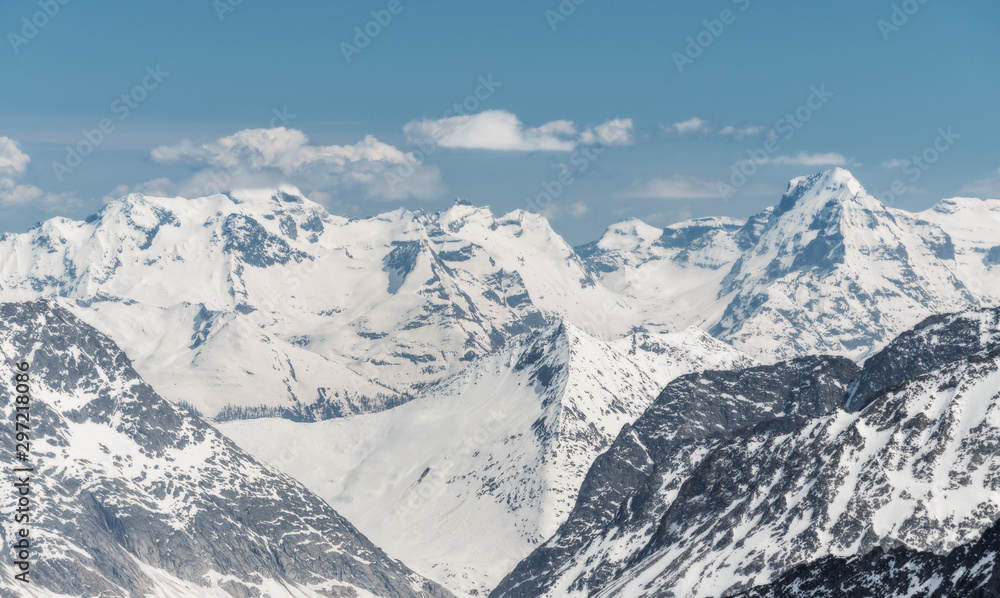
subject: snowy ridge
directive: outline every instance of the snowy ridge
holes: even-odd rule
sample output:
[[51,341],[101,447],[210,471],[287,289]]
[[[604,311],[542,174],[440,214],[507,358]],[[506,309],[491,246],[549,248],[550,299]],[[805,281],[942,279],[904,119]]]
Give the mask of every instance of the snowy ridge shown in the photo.
[[978,300],[953,273],[954,251],[949,236],[940,228],[880,204],[844,169],[836,169],[792,182],[754,247],[742,255],[725,280],[720,293],[729,300],[724,316],[712,329],[713,334],[757,355],[773,355],[785,358],[808,353],[834,353],[859,358],[930,315],[951,312],[978,305]]
[[[123,345],[142,372],[171,398],[188,400],[203,413],[214,417],[228,406],[306,420],[377,410],[407,401],[420,388],[460,370],[469,360],[497,349],[508,337],[543,326],[546,318],[557,314],[592,328],[591,314],[628,313],[628,305],[594,282],[573,252],[539,216],[517,211],[497,219],[486,209],[458,205],[437,215],[399,211],[360,221],[335,217],[290,189],[274,192],[241,192],[191,200],[130,195],[110,204],[85,223],[53,218],[27,233],[0,238],[0,295],[16,301],[50,295]],[[627,331],[632,321],[615,325],[602,315],[602,332],[612,336]],[[233,364],[232,354],[241,354],[241,363]]]
[[[677,428],[660,399],[597,460],[588,475],[600,483],[585,485],[576,509],[587,516],[575,518],[504,580],[493,596],[632,596],[695,597],[728,595],[770,582],[797,566],[830,556],[844,558],[897,547],[941,556],[975,541],[1000,519],[1000,390],[1000,311],[982,310],[935,319],[900,339],[870,361],[851,385],[843,375],[827,415],[813,409],[805,420],[775,410],[771,417],[732,436],[706,436],[679,445],[663,441],[663,431]],[[723,405],[742,395],[761,398],[763,389],[782,387],[773,381],[756,390],[726,390],[713,375],[678,379],[664,394],[690,403],[706,388]],[[875,390],[859,412],[838,409],[865,381],[892,384]],[[910,375],[900,384],[896,369],[912,363]],[[781,376],[788,364],[762,368]],[[598,525],[581,527],[589,519]]]
[[403,403],[514,338],[559,318],[600,338],[613,341],[639,326],[654,332],[672,332],[696,326],[766,362],[824,352],[862,358],[929,315],[1000,302],[1000,256],[992,241],[998,212],[996,201],[950,199],[918,216],[882,206],[846,170],[836,169],[795,180],[779,204],[743,222],[727,218],[701,218],[658,229],[634,219],[613,225],[599,241],[573,249],[553,231],[544,217],[518,210],[502,216],[462,203],[437,213],[397,210],[359,221],[333,216],[292,188],[249,191],[191,199],[127,195],[81,223],[56,217],[25,233],[0,236],[0,299],[54,298],[89,323],[110,334],[129,354],[139,371],[170,399],[188,401],[206,416],[226,419],[275,415],[305,421],[377,411]]
[[[582,478],[598,454],[610,444],[621,428],[641,414],[666,382],[680,374],[714,368],[741,368],[750,364],[748,359],[696,329],[669,335],[634,334],[610,343],[594,338],[569,323],[555,323],[540,331],[522,336],[500,351],[473,362],[467,369],[435,386],[417,400],[381,413],[308,424],[269,420],[222,423],[221,430],[262,459],[303,481],[394,555],[460,594],[483,595],[538,543],[553,533],[571,511]],[[308,455],[322,455],[321,467]]]
[[[13,568],[6,566],[0,589],[5,595],[54,596],[60,595],[121,597],[143,595],[177,598],[193,596],[266,595],[275,597],[316,598],[333,595],[432,597],[444,598],[449,593],[390,559],[330,507],[295,481],[256,461],[200,419],[160,398],[132,369],[124,354],[106,337],[48,301],[0,304],[0,353],[7,364],[28,360],[31,392],[31,512],[30,531],[35,558],[31,588],[11,579]],[[12,373],[2,388],[5,419],[13,421]],[[15,543],[13,522],[4,517],[0,529],[5,546]],[[4,464],[16,463],[12,442],[0,447]]]
[[1000,241],[995,233],[1000,229],[1000,199],[982,200],[970,198],[953,198],[941,201],[930,209],[916,215],[920,218],[935,224],[946,231],[954,244],[957,264],[956,274],[972,292],[977,293],[985,305],[994,306],[1000,304]]

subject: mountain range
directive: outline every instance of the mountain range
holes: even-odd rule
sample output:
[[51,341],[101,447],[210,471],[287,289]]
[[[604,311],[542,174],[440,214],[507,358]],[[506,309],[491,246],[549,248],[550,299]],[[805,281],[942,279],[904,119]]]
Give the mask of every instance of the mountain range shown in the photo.
[[751,360],[696,328],[672,334],[635,333],[611,343],[598,340],[567,323],[557,322],[539,331],[513,338],[503,350],[472,362],[463,371],[424,392],[418,399],[379,413],[309,423],[260,419],[222,422],[219,429],[261,459],[300,480],[365,531],[377,544],[422,574],[464,594],[484,596],[521,559],[553,533],[572,509],[581,482],[596,457],[609,446],[621,429],[641,415],[665,383],[679,375],[707,369],[746,367]]
[[801,564],[828,557],[846,557],[902,547],[912,551],[945,554],[975,540],[1000,518],[1000,461],[994,458],[1000,435],[1000,310],[990,309],[931,319],[891,344],[862,368],[843,358],[814,357],[733,372],[712,372],[685,376],[671,383],[635,424],[626,428],[589,471],[573,513],[559,531],[507,576],[491,596],[727,596],[764,584]]
[[191,199],[127,195],[81,223],[55,217],[25,233],[0,236],[0,297],[9,300],[53,299],[108,334],[127,351],[139,371],[168,399],[187,401],[201,413],[221,420],[273,415],[306,422],[374,411],[404,403],[520,334],[541,329],[555,317],[609,342],[639,327],[655,332],[678,332],[694,325],[765,363],[823,352],[862,359],[929,315],[1000,303],[994,228],[1000,223],[1000,201],[948,199],[920,215],[882,206],[846,170],[836,169],[792,182],[778,205],[744,222],[723,218],[701,219],[657,229],[635,220],[616,224],[598,241],[573,249],[538,215],[518,210],[500,217],[462,202],[436,214],[398,210],[360,221],[334,216],[293,190],[248,191]]
[[[992,553],[990,530],[1000,517],[993,458],[1000,425],[994,421],[1000,296],[1000,201],[954,198],[916,214],[884,206],[844,169],[794,179],[776,205],[746,220],[701,218],[658,229],[635,219],[615,224],[596,242],[572,248],[538,215],[519,210],[500,217],[462,201],[437,214],[399,210],[363,220],[335,217],[291,187],[188,199],[127,195],[82,222],[57,218],[0,239],[0,295],[8,361],[41,354],[39,408],[56,426],[45,491],[64,520],[89,517],[94,527],[46,524],[61,568],[95,572],[47,589],[75,596],[93,580],[112,595],[195,595],[207,586],[234,596],[280,595],[645,596],[800,595],[840,595],[830,576],[901,596],[919,586],[896,579],[913,562],[925,584],[950,570],[935,596],[958,596],[989,583],[991,571],[967,562]],[[197,569],[176,555],[185,549],[199,555]],[[289,516],[266,519],[278,501]],[[308,540],[291,545],[281,530]]]

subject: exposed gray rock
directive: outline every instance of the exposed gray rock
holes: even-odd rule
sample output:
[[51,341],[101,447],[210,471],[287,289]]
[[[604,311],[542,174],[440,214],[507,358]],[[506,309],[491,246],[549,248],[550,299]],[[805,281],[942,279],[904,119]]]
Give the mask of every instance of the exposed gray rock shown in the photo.
[[949,363],[963,359],[968,355],[991,350],[1000,346],[1000,335],[996,334],[1000,327],[1000,309],[986,309],[931,317],[912,330],[902,334],[883,350],[867,360],[859,377],[852,383],[847,403],[848,409],[856,411],[862,409],[882,390],[897,386],[907,380],[935,370]]
[[[105,336],[51,302],[0,303],[0,350],[5,366],[24,360],[30,363],[31,404],[32,508],[37,517],[30,523],[35,559],[31,587],[77,596],[140,597],[155,592],[163,596],[209,596],[214,586],[233,596],[353,596],[362,590],[384,597],[444,597],[451,594],[386,556],[328,505],[292,479],[260,463],[199,418],[159,397],[134,371],[124,353]],[[8,369],[2,388],[5,421],[13,421],[13,371]],[[11,518],[3,517],[0,527],[6,545],[14,542]],[[0,443],[4,463],[15,463],[11,442]],[[16,582],[0,581],[5,590],[18,594]],[[165,578],[188,586],[164,585]]]
[[879,547],[866,554],[847,558],[829,557],[794,568],[771,584],[738,594],[738,598],[997,598],[1000,593],[1000,524],[996,524],[974,542],[960,546],[946,555],[911,550],[900,547],[886,551]]
[[[903,548],[919,569],[889,568],[885,576],[864,577],[865,565],[852,563],[850,572],[878,591],[851,593],[836,584],[842,563],[823,561],[780,583],[778,596],[876,596],[905,587],[915,590],[957,548],[972,544],[1000,519],[1000,507],[993,498],[1000,489],[1000,327],[997,310],[978,310],[934,319],[898,339],[866,365],[863,373],[847,384],[857,370],[851,367],[829,376],[828,393],[817,394],[817,383],[780,375],[790,364],[732,374],[695,375],[676,381],[591,467],[570,520],[505,578],[492,596],[627,596],[669,598],[735,595],[830,555],[847,557]],[[975,596],[970,580],[991,580],[992,570],[966,558],[966,570],[957,565],[948,570],[952,585],[941,585],[948,593],[886,593],[890,596]],[[724,378],[760,375],[757,393]],[[774,393],[799,398],[769,412],[756,406],[783,403],[766,397]],[[802,578],[829,593],[799,594]],[[850,396],[859,397],[860,412],[837,409]],[[733,421],[757,421],[733,431]],[[909,586],[899,585],[903,573],[912,574]]]
[[676,491],[699,453],[765,421],[799,421],[803,418],[829,413],[841,406],[846,385],[855,376],[859,368],[846,358],[816,357],[736,372],[720,371],[683,376],[670,384],[634,425],[625,427],[608,451],[597,459],[584,480],[574,510],[556,534],[517,566],[490,595],[495,598],[548,595],[559,595],[555,584],[584,593],[600,588],[619,573],[624,563],[612,560],[590,563],[577,574],[561,580],[560,575],[595,544],[618,528],[641,524],[663,509],[655,495],[661,488]]

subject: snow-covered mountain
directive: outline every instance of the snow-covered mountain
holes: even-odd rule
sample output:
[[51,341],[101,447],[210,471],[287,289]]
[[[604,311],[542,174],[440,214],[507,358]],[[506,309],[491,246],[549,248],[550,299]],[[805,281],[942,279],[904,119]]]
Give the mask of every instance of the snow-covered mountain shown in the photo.
[[167,398],[187,401],[207,416],[225,419],[276,415],[302,421],[377,411],[407,402],[427,387],[462,370],[473,359],[500,349],[509,339],[558,318],[609,342],[639,327],[655,332],[675,332],[695,325],[765,362],[823,352],[861,358],[929,315],[1000,302],[1000,263],[994,241],[997,201],[949,200],[918,216],[883,206],[843,169],[794,180],[779,204],[743,222],[727,218],[702,218],[658,229],[633,220],[613,225],[599,241],[573,249],[554,232],[543,217],[518,210],[502,216],[461,202],[437,214],[399,210],[360,221],[334,216],[293,189],[249,191],[192,199],[127,195],[81,223],[56,217],[25,233],[0,236],[0,298],[12,301],[51,297],[109,335],[126,350],[140,372]]
[[84,223],[55,218],[26,233],[0,238],[0,294],[9,301],[58,296],[65,306],[110,335],[127,350],[141,372],[169,398],[187,400],[208,416],[279,414],[302,420],[373,411],[404,402],[425,385],[459,371],[469,360],[499,348],[511,336],[543,326],[547,317],[559,316],[610,337],[630,329],[629,305],[593,280],[571,248],[554,233],[542,217],[518,211],[497,219],[488,210],[462,205],[431,215],[400,210],[362,221],[335,217],[290,189],[276,192],[245,192],[188,200],[130,195],[112,203]]
[[984,200],[968,198],[954,198],[941,201],[929,210],[919,213],[918,217],[939,226],[947,232],[954,245],[957,277],[988,306],[1000,304],[1000,237],[997,233],[1000,229],[1000,199]]
[[557,533],[517,566],[490,595],[500,597],[589,595],[612,581],[643,549],[662,515],[712,448],[725,445],[743,432],[756,426],[827,414],[841,405],[847,385],[859,370],[849,359],[830,357],[815,357],[739,371],[707,371],[684,376],[670,383],[635,424],[625,427],[608,451],[597,458],[584,480],[573,512]]
[[771,584],[735,595],[741,598],[838,598],[843,597],[918,598],[994,598],[1000,595],[1000,570],[996,567],[1000,559],[1000,522],[989,529],[978,540],[963,545],[944,555],[898,547],[888,551],[878,548],[867,554],[847,558],[829,557],[794,568]]
[[299,483],[254,459],[201,419],[159,397],[133,370],[124,354],[110,339],[51,302],[0,303],[0,351],[6,372],[2,389],[4,422],[15,422],[15,375],[25,373],[13,365],[27,361],[28,411],[20,411],[28,459],[17,458],[13,438],[0,444],[0,458],[6,467],[33,467],[30,473],[7,474],[27,477],[28,521],[0,518],[0,536],[8,549],[23,538],[20,529],[29,529],[30,584],[13,578],[16,569],[8,561],[0,578],[0,595],[45,598],[72,596],[192,598],[218,596],[312,598],[335,596],[374,597],[445,597],[451,594],[386,556],[333,509]]
[[757,243],[743,254],[727,276],[720,293],[728,302],[724,315],[712,329],[713,334],[753,353],[789,357],[810,353],[836,353],[860,358],[926,317],[978,305],[978,298],[954,274],[954,245],[943,229],[904,212],[888,208],[868,193],[847,170],[835,169],[817,175],[793,180],[776,210],[772,213]]
[[[842,375],[825,374],[823,364],[803,369],[803,360],[723,375],[695,375],[678,380],[594,463],[568,522],[500,584],[492,596],[723,596],[772,582],[796,566],[830,556],[848,558],[894,547],[942,555],[973,542],[1000,519],[1000,463],[996,449],[1000,440],[1000,309],[933,318],[873,357],[849,385],[851,367],[838,368]],[[721,405],[728,416],[710,427],[683,424],[704,411],[711,413]],[[735,407],[746,402],[770,416],[755,422]],[[712,408],[683,411],[679,426],[672,404],[686,405],[691,401]],[[772,407],[774,393],[787,395],[798,411]],[[674,430],[686,427],[702,433],[677,444]],[[809,370],[824,381],[803,380]],[[861,410],[842,409],[850,400]]]
[[696,219],[659,230],[634,220],[612,226],[600,241],[577,248],[598,279],[610,288],[634,300],[646,323],[697,325],[759,359],[772,361],[825,352],[861,359],[929,316],[1000,302],[1000,264],[990,258],[1000,211],[996,201],[947,200],[928,212],[914,214],[882,205],[846,170],[838,168],[793,180],[777,206],[765,210],[745,223],[719,218]]
[[[955,482],[937,454],[914,458],[908,442],[939,443],[949,459],[967,449],[940,438],[932,415],[944,397],[967,413],[990,412],[977,397],[949,388],[951,378],[980,376],[996,337],[990,316],[938,317],[888,343],[930,315],[1000,303],[1000,203],[952,198],[919,215],[885,207],[843,168],[793,180],[778,204],[747,220],[702,218],[657,229],[634,219],[612,226],[599,241],[573,249],[539,216],[516,210],[501,217],[462,202],[436,214],[400,210],[361,220],[335,217],[291,188],[186,199],[127,195],[81,223],[56,217],[25,233],[0,236],[0,300],[49,299],[113,338],[162,396],[219,420],[261,419],[225,424],[225,432],[263,460],[292,475],[343,512],[390,554],[461,594],[482,595],[521,561],[495,592],[507,596],[571,593],[643,593],[647,582],[685,595],[764,583],[796,564],[895,543],[942,554],[992,524],[989,459],[977,461],[968,482]],[[914,512],[884,527],[873,479],[889,479],[890,490],[914,498]],[[969,498],[951,520],[939,518],[948,484],[959,484]],[[984,419],[975,435],[958,434],[981,449],[992,430]],[[910,541],[920,528],[938,526],[948,534]],[[944,486],[921,487],[926,469]],[[858,377],[847,357],[866,364]],[[677,375],[696,373],[663,389]],[[124,443],[123,454],[144,457]]]
[[722,281],[752,239],[744,237],[752,228],[741,221],[729,218],[701,218],[672,225],[664,229],[654,228],[636,219],[632,219],[612,225],[600,240],[576,248],[577,253],[584,259],[594,274],[604,285],[632,301],[645,325],[671,328],[679,326],[707,326],[719,318],[725,306],[719,301],[718,294]]
[[462,595],[484,595],[521,559],[558,528],[572,509],[581,480],[597,455],[610,445],[620,430],[641,414],[668,380],[688,372],[719,368],[736,369],[750,365],[749,359],[697,329],[671,334],[634,333],[611,343],[595,338],[569,323],[556,322],[543,329],[517,337],[502,350],[478,360],[409,403],[384,412],[314,423],[268,420],[235,421],[221,424],[222,431],[265,461],[297,478],[322,496],[391,554]]

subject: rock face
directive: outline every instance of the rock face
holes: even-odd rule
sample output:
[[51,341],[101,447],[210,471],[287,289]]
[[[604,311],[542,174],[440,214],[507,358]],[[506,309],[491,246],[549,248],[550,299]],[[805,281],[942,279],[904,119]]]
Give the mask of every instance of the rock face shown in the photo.
[[[786,388],[773,379],[756,392],[719,385],[710,376],[692,376],[673,383],[631,429],[626,429],[590,470],[571,519],[500,584],[493,596],[640,596],[691,597],[731,595],[775,580],[795,567],[830,556],[846,558],[899,547],[942,556],[973,542],[1000,519],[1000,458],[1000,350],[997,346],[999,310],[982,310],[936,319],[905,335],[871,360],[857,377],[849,367],[827,377],[829,393],[801,416],[776,407],[758,423],[726,433],[677,443],[675,438],[693,427],[663,408],[664,395],[676,394],[672,402],[681,406],[692,400],[694,413],[733,410],[729,405],[744,396],[752,405],[761,390]],[[788,396],[800,396],[824,385],[798,382]],[[863,397],[855,412],[836,408],[851,397]],[[792,364],[773,365],[770,376],[794,370]],[[699,399],[699,383],[710,387],[707,401]]]
[[903,334],[866,362],[862,373],[852,384],[846,406],[852,410],[860,410],[873,400],[881,390],[897,386],[912,378],[928,373],[973,354],[988,352],[1000,347],[1000,310],[987,309],[928,318],[914,329]]
[[676,495],[711,448],[719,447],[758,425],[786,428],[807,417],[828,414],[840,406],[846,386],[859,370],[851,361],[842,358],[817,357],[739,371],[711,371],[682,377],[669,384],[634,425],[625,427],[609,450],[597,458],[583,482],[575,508],[556,534],[517,566],[492,593],[493,597],[512,596],[563,595],[564,591],[584,595],[612,581],[636,554],[621,550],[624,545],[638,552],[646,542],[647,526],[663,516],[666,505],[660,500]]
[[797,567],[782,576],[772,584],[735,595],[741,598],[866,598],[874,596],[884,598],[994,598],[1000,595],[1000,572],[996,567],[1000,554],[1000,526],[994,525],[976,542],[960,546],[945,556],[900,548],[887,551],[877,548],[867,554],[846,559],[831,557]]
[[[332,508],[294,480],[258,462],[199,418],[161,398],[136,374],[123,352],[107,337],[51,302],[0,303],[0,350],[5,368],[22,361],[30,362],[30,447],[32,519],[29,523],[34,563],[30,595],[207,597],[320,596],[443,597],[451,595],[385,555]],[[14,421],[13,370],[9,368],[2,389],[5,421]],[[5,547],[13,545],[18,527],[8,516],[0,524]],[[5,574],[0,585],[10,595],[22,596],[23,586]],[[4,464],[23,463],[15,459],[12,443],[4,442],[0,448]]]
[[[786,357],[813,352],[841,354],[859,358],[915,324],[922,317],[964,309],[979,304],[978,298],[953,273],[956,253],[950,237],[942,228],[901,211],[888,208],[868,193],[845,169],[835,169],[793,181],[752,247],[742,254],[723,282],[720,294],[728,302],[723,316],[710,331],[746,351],[750,348]],[[781,346],[770,344],[774,338]]]
[[926,212],[914,214],[882,205],[848,171],[838,168],[793,180],[778,204],[744,222],[708,217],[657,229],[635,220],[615,224],[599,241],[576,248],[601,283],[632,301],[644,322],[696,325],[763,362],[823,353],[865,358],[928,316],[1000,303],[1000,267],[994,262],[995,231],[1000,224],[1000,203],[995,200],[947,199]]
[[1000,570],[996,567],[1000,559],[1000,524],[996,524],[974,542],[960,546],[946,555],[915,551],[900,547],[888,551],[878,548],[864,555],[847,558],[828,557],[815,562],[796,567],[771,584],[736,595],[742,598],[865,598],[871,597],[898,598],[994,598],[1000,595]]
[[474,361],[462,372],[429,389],[418,399],[384,412],[312,423],[254,420],[222,423],[220,429],[260,458],[299,479],[356,524],[368,537],[422,574],[445,585],[458,594],[483,596],[531,550],[556,531],[573,507],[581,481],[596,457],[612,443],[622,428],[640,416],[667,382],[681,374],[717,368],[742,369],[752,364],[745,356],[698,329],[661,335],[637,332],[614,342],[604,342],[565,322],[555,322],[539,331],[515,337],[499,352]]

